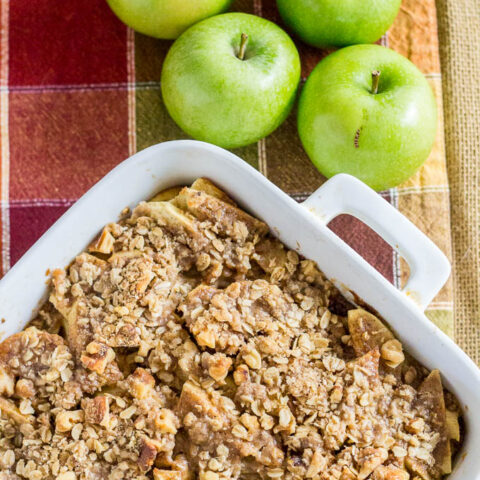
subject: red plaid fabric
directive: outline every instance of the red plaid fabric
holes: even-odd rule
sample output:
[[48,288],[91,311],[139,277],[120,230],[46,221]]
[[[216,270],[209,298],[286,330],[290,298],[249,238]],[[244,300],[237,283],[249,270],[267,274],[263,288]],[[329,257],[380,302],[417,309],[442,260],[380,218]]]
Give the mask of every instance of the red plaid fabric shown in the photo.
[[[0,127],[1,168],[0,175],[1,213],[1,273],[7,271],[45,230],[82,194],[113,167],[136,151],[161,141],[184,138],[184,134],[170,119],[162,103],[159,84],[162,62],[171,42],[155,40],[135,33],[123,25],[113,14],[104,0],[72,0],[65,2],[50,0],[0,0]],[[407,184],[382,194],[421,227],[450,256],[450,241],[448,195],[443,144],[443,124],[441,119],[436,147],[424,168]],[[295,111],[284,124],[269,137],[256,144],[234,151],[297,200],[303,200],[324,181],[304,153],[297,135]],[[441,89],[434,0],[404,0],[400,14],[391,30],[381,41],[411,58],[427,76],[441,103]],[[387,244],[369,229],[351,217],[343,216],[332,221],[332,228],[357,250],[393,283],[400,285],[408,274],[408,269]],[[453,326],[451,286],[447,286],[430,308],[430,316],[450,334]],[[281,24],[274,0],[238,0],[231,8],[260,15]],[[320,59],[330,52],[312,48],[298,42],[305,78]]]

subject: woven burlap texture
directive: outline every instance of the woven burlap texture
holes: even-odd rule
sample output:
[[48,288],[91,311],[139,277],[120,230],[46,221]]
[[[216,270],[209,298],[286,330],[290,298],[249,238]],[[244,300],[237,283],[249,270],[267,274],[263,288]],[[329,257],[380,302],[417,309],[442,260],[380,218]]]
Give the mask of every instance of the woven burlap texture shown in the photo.
[[449,181],[451,194],[451,218],[454,262],[455,306],[455,340],[476,362],[480,364],[480,0],[437,0],[437,6],[442,68],[447,160]]

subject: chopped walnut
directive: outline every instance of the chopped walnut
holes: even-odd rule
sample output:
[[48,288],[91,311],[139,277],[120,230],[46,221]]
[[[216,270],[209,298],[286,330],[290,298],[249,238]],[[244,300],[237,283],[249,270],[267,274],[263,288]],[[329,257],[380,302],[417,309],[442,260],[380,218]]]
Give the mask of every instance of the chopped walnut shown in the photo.
[[56,415],[55,423],[57,431],[64,433],[64,432],[68,432],[72,430],[73,426],[77,423],[83,422],[84,418],[84,412],[81,410],[77,410],[75,411],[61,411]]
[[84,413],[86,422],[94,424],[102,425],[106,427],[108,426],[110,417],[109,414],[109,398],[103,395],[100,395],[91,399],[83,399],[81,403]]
[[392,339],[384,343],[381,347],[381,357],[389,367],[395,368],[403,362],[405,358],[402,347],[401,343],[396,339]]
[[96,241],[92,243],[89,247],[89,251],[99,253],[105,254],[109,254],[113,252],[113,248],[115,240],[109,231],[107,227],[103,229],[101,234]]
[[85,354],[82,354],[81,358],[81,362],[86,368],[95,372],[99,374],[103,374],[108,364],[112,362],[115,358],[115,354],[113,350],[106,345],[98,342],[91,342],[86,346],[85,350]]
[[387,460],[388,456],[388,451],[383,448],[377,448],[377,449],[369,447],[365,449],[362,453],[364,456],[360,462],[360,467],[359,472],[357,477],[359,480],[363,480],[369,476],[375,469],[381,465]]

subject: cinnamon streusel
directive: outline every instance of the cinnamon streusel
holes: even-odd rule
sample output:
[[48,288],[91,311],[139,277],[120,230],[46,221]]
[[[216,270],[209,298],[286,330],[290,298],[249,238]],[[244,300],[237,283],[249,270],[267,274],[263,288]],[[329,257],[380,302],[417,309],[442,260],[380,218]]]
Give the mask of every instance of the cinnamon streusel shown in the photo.
[[0,480],[25,479],[93,480],[97,479],[214,480],[240,479],[333,480],[435,480],[451,472],[451,456],[461,440],[458,402],[443,388],[438,370],[428,371],[407,354],[393,332],[375,315],[346,302],[312,262],[285,247],[269,233],[268,226],[237,207],[231,198],[206,179],[199,179],[189,187],[170,189],[141,204],[117,223],[108,224],[97,239],[66,268],[52,272],[49,300],[28,328],[0,343]]

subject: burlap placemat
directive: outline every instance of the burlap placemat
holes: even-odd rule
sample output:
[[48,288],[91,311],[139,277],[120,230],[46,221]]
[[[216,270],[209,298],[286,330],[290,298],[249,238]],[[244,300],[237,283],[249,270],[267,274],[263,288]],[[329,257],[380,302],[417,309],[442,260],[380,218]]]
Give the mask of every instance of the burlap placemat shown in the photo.
[[446,147],[451,204],[451,222],[454,264],[455,334],[456,341],[476,362],[480,364],[480,0],[437,0],[441,60],[442,64],[446,143]]

